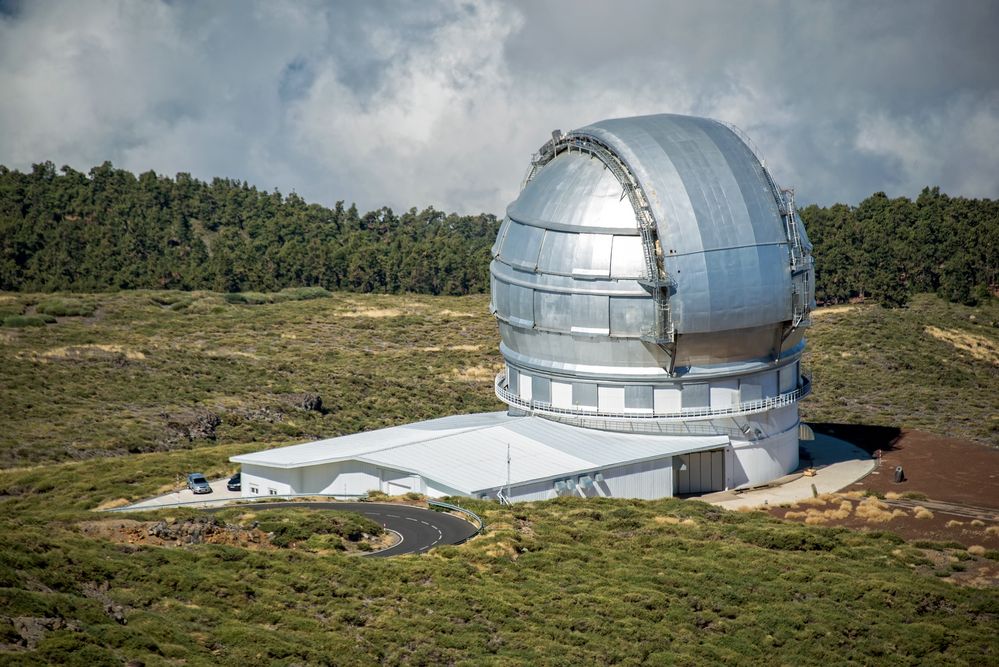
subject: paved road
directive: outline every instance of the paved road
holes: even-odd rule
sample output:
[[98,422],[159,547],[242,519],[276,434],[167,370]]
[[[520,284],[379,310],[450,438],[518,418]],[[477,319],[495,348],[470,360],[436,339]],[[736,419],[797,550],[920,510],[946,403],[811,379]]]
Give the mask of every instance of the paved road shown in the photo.
[[400,504],[364,502],[360,503],[334,502],[289,502],[285,503],[262,503],[249,506],[254,513],[271,509],[292,507],[319,510],[348,511],[360,514],[399,534],[403,539],[390,548],[364,555],[372,557],[387,557],[413,553],[422,553],[438,545],[459,543],[471,537],[476,531],[476,527],[470,522],[449,514]]

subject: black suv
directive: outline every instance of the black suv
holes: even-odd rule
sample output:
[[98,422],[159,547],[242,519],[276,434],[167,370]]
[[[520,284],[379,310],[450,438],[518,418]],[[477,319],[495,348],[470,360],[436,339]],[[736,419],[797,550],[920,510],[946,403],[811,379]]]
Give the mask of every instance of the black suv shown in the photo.
[[241,491],[241,472],[237,472],[228,480],[227,485],[227,489],[230,491]]

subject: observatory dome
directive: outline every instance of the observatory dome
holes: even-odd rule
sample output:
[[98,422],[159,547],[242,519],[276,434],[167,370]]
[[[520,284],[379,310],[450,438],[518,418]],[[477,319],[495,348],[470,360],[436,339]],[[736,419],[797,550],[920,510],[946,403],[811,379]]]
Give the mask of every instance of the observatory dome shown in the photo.
[[666,114],[603,121],[566,133],[556,131],[533,158],[520,195],[509,206],[491,254],[491,308],[498,320],[506,370],[496,378],[496,394],[512,411],[602,430],[670,434],[724,434],[732,438],[734,458],[727,466],[736,471],[733,486],[775,478],[797,466],[798,400],[809,392],[810,382],[798,368],[815,293],[811,246],[794,207],[792,191],[779,189],[748,141],[735,128],[711,119]]

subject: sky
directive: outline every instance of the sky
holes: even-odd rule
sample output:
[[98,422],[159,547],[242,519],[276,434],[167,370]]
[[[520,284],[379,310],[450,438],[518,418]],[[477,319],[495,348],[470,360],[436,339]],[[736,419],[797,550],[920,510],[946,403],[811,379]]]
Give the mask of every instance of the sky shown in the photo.
[[0,165],[23,170],[46,159],[84,172],[106,160],[131,171],[239,179],[266,191],[296,192],[312,203],[356,202],[361,211],[389,206],[398,211],[431,206],[443,211],[501,214],[516,196],[532,155],[556,129],[569,130],[606,118],[658,113],[703,115],[735,124],[751,137],[779,184],[796,187],[798,204],[857,203],[874,192],[913,197],[927,184],[960,196],[999,198],[999,2],[988,0],[833,2],[615,0],[611,2],[446,0],[340,2],[256,0],[0,0]]

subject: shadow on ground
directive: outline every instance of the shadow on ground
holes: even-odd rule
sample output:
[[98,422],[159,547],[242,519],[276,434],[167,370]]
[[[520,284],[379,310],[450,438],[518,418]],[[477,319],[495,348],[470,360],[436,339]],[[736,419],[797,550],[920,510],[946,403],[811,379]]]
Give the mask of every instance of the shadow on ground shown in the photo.
[[826,423],[809,423],[809,425],[816,434],[828,435],[848,442],[871,454],[880,449],[884,452],[892,451],[902,436],[902,430],[897,427],[880,426],[856,424]]

